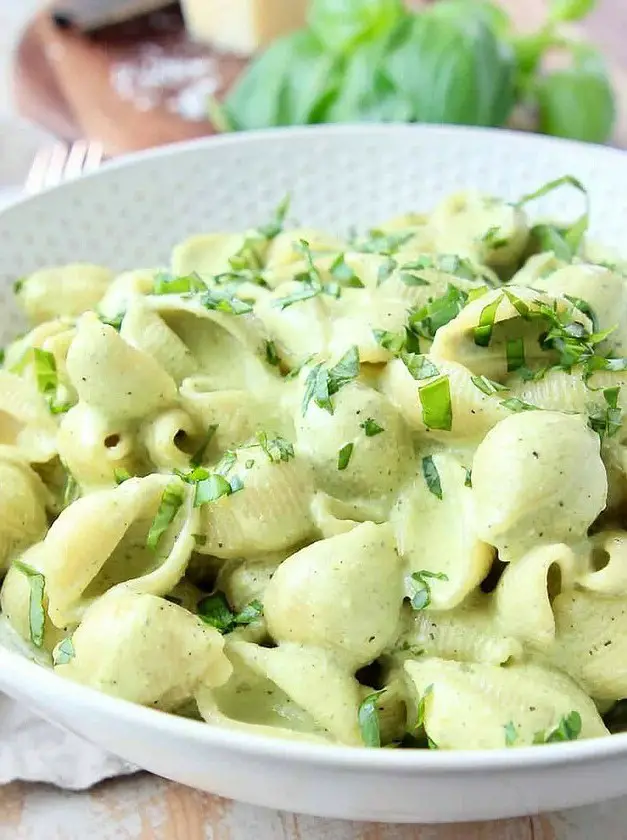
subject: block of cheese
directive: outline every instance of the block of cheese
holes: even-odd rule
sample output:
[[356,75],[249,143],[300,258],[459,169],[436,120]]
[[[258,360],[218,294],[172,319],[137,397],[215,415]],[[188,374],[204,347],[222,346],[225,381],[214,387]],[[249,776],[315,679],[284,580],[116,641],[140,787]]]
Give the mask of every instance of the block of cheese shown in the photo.
[[242,55],[249,55],[270,44],[276,38],[305,25],[308,0],[181,0],[187,31],[192,39],[211,45],[222,51],[236,53]]

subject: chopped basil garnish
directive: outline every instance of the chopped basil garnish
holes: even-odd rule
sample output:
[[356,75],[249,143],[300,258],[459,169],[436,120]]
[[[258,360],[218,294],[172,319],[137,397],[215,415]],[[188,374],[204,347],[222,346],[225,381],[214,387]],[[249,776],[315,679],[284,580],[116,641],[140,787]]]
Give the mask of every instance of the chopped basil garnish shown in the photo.
[[497,311],[503,299],[503,295],[500,295],[489,304],[485,306],[481,313],[478,324],[474,329],[474,341],[476,345],[487,347],[490,343]]
[[290,442],[280,436],[269,438],[266,432],[260,430],[256,435],[256,439],[258,444],[271,462],[278,463],[282,461],[287,462],[290,458],[294,458],[294,447]]
[[309,245],[305,240],[301,240],[293,246],[303,257],[306,264],[306,270],[294,277],[294,281],[300,283],[301,287],[288,296],[274,300],[273,305],[282,310],[296,303],[316,297],[322,293],[339,299],[342,287],[339,282],[325,283],[323,282],[319,271],[315,265]]
[[68,664],[75,656],[75,652],[71,636],[67,637],[56,646],[53,652],[53,662],[55,666]]
[[42,647],[44,639],[45,623],[44,598],[45,592],[45,579],[44,575],[29,565],[19,560],[15,560],[13,563],[14,568],[26,577],[28,581],[30,590],[29,601],[29,633],[31,641],[36,647]]
[[351,246],[356,251],[364,253],[380,254],[389,257],[397,253],[401,247],[415,237],[415,232],[411,231],[387,234],[380,230],[373,229],[368,232],[366,237],[360,240],[353,238],[351,240]]
[[500,402],[500,405],[515,413],[525,411],[534,410],[538,410],[538,407],[514,397]]
[[62,502],[64,508],[66,508],[80,497],[81,493],[80,487],[74,476],[65,468],[67,473]]
[[466,487],[472,488],[472,469],[470,468],[466,468],[466,471],[464,485]]
[[120,485],[126,481],[132,478],[131,474],[127,470],[123,468],[114,468],[114,477],[117,485]]
[[54,354],[36,347],[32,348],[34,369],[38,389],[45,399],[48,404],[51,413],[56,414],[67,412],[71,406],[68,402],[58,402],[57,395],[59,385],[57,368]]
[[155,551],[162,537],[174,520],[184,501],[184,494],[182,489],[177,482],[171,482],[164,490],[160,504],[147,536],[147,547]]
[[496,225],[490,227],[481,238],[481,241],[490,248],[494,250],[498,250],[508,246],[510,241],[502,235],[500,226]]
[[418,334],[429,339],[433,339],[437,331],[456,317],[466,305],[468,298],[467,294],[450,283],[446,292],[425,306],[415,311],[410,315],[409,324]]
[[200,600],[197,606],[199,616],[203,622],[217,629],[220,633],[225,634],[232,631],[238,626],[247,626],[261,617],[263,613],[263,605],[257,600],[253,600],[238,613],[234,613],[231,609],[224,593],[219,591]]
[[539,242],[543,250],[552,250],[559,259],[564,259],[570,262],[579,251],[589,225],[589,198],[586,188],[578,179],[570,175],[566,175],[549,182],[530,194],[524,195],[514,206],[521,207],[531,201],[538,199],[563,186],[569,185],[580,191],[585,198],[586,208],[584,214],[568,227],[559,227],[555,225],[539,225],[532,229],[532,237]]
[[399,355],[405,346],[406,336],[402,333],[396,333],[384,330],[375,329],[373,333],[375,339],[380,346],[388,350],[395,355]]
[[205,504],[219,500],[219,499],[232,494],[234,490],[230,482],[221,474],[216,472],[208,474],[196,482],[194,500],[194,507],[199,507]]
[[223,476],[227,476],[237,461],[237,456],[235,452],[231,450],[227,450],[223,455],[220,461],[216,467],[215,472]]
[[341,471],[345,470],[349,464],[353,451],[354,447],[354,443],[348,443],[342,447],[339,451],[338,456],[337,469]]
[[615,435],[620,431],[622,422],[622,411],[618,403],[618,399],[621,388],[618,386],[603,389],[603,394],[605,401],[605,407],[601,406],[593,406],[590,412],[588,422],[591,429],[599,434],[602,439],[611,437]]
[[303,368],[307,366],[314,358],[316,354],[312,354],[299,363],[290,371],[284,377],[286,381],[288,381],[298,377]]
[[412,353],[407,353],[403,352],[400,357],[407,369],[413,378],[418,381],[439,375],[439,370],[427,355]]
[[200,466],[205,456],[206,451],[218,428],[218,424],[213,424],[208,427],[205,437],[197,451],[194,453],[190,459],[190,466],[195,467]]
[[272,366],[278,366],[280,363],[280,358],[277,352],[275,343],[269,339],[264,342],[265,355],[266,361]]
[[365,285],[352,268],[345,262],[345,256],[342,252],[335,259],[330,268],[330,273],[342,286],[350,288],[364,288]]
[[358,722],[363,742],[366,747],[377,748],[381,747],[381,740],[379,716],[377,705],[380,697],[386,690],[380,690],[369,695],[363,700],[358,709]]
[[272,217],[269,222],[256,228],[255,231],[260,237],[268,241],[275,239],[279,234],[283,232],[286,218],[290,208],[291,197],[289,194],[284,197],[275,210]]
[[307,376],[302,406],[302,414],[305,415],[309,405],[312,400],[321,408],[333,415],[333,406],[331,397],[343,387],[356,379],[360,371],[360,364],[358,348],[353,345],[332,369],[327,369],[321,364],[316,365]]
[[516,741],[517,741],[518,735],[516,728],[512,721],[510,721],[504,726],[505,738],[505,742],[506,746],[513,746]]
[[388,256],[383,262],[379,268],[377,274],[377,286],[379,286],[388,279],[397,268],[397,262],[393,258]]
[[412,573],[411,577],[414,593],[411,598],[411,605],[414,610],[419,611],[424,609],[430,605],[431,601],[431,589],[428,581],[433,579],[443,581],[448,581],[449,579],[447,575],[443,573],[435,573],[428,570],[422,570],[417,572]]
[[536,733],[533,739],[533,744],[544,744],[577,740],[582,730],[582,722],[580,714],[576,711],[572,711],[567,715],[563,716],[555,729],[547,733],[542,731]]
[[253,311],[253,306],[251,302],[243,300],[231,293],[226,289],[210,289],[207,293],[201,296],[200,302],[206,309],[234,315],[240,315],[249,313]]
[[598,318],[589,303],[580,298],[564,294],[564,297],[577,309],[588,317],[591,322],[594,333],[598,332],[599,328]]
[[418,702],[417,707],[416,722],[415,720],[414,729],[417,730],[423,728],[425,723],[426,707],[427,700],[433,691],[433,684],[430,684],[425,690]]
[[28,277],[24,276],[15,280],[13,284],[13,291],[15,295],[19,295]]
[[471,379],[472,384],[476,387],[483,393],[488,396],[490,396],[500,391],[505,391],[509,390],[507,387],[484,376],[472,376]]
[[118,332],[121,330],[122,325],[126,312],[121,312],[112,318],[108,318],[102,314],[98,314],[99,321],[104,324],[110,326]]
[[378,424],[373,418],[367,418],[364,422],[360,423],[360,426],[364,431],[367,437],[372,437],[377,435],[385,431],[383,427]]
[[282,310],[292,305],[318,296],[322,292],[321,288],[310,286],[304,286],[304,287],[285,297],[278,299],[273,304]]
[[427,456],[422,459],[422,471],[429,491],[439,499],[442,500],[443,494],[439,473],[432,456]]
[[519,338],[507,340],[506,345],[506,349],[507,369],[509,373],[515,371],[525,366],[525,350],[524,339],[521,337]]
[[401,270],[399,274],[399,278],[405,285],[410,286],[428,286],[430,285],[429,281],[417,274],[410,272],[406,270]]
[[434,429],[450,431],[452,427],[452,407],[449,380],[448,376],[443,376],[419,388],[419,397],[422,409],[423,422],[428,429]]
[[176,294],[180,295],[189,294],[194,294],[207,291],[207,286],[196,272],[183,276],[176,276],[166,272],[160,272],[155,275],[153,283],[153,294],[158,295]]

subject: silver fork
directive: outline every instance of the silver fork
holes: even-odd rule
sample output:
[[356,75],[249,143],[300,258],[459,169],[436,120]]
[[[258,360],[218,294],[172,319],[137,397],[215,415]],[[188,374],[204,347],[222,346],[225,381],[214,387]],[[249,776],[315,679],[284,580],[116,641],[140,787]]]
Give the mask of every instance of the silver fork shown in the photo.
[[40,149],[36,155],[26,180],[24,189],[26,193],[33,194],[99,168],[103,158],[103,147],[99,144],[80,140],[70,145],[61,142]]

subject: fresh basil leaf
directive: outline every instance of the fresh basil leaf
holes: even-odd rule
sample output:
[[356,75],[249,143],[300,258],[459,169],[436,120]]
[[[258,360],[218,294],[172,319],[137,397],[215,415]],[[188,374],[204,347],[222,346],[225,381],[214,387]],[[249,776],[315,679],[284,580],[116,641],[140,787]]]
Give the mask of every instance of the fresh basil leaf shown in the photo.
[[[554,246],[543,250],[553,250],[558,258],[564,258],[565,250],[564,243],[570,251],[569,262],[579,250],[588,228],[590,211],[588,191],[580,180],[571,175],[564,175],[545,184],[533,192],[522,196],[515,205],[520,208],[528,203],[543,197],[564,186],[570,186],[581,192],[585,200],[585,211],[570,227],[560,228],[545,225],[539,227],[543,236],[552,238]],[[539,236],[537,230],[535,236]]]
[[496,225],[489,228],[480,239],[481,242],[493,250],[499,250],[508,246],[510,241],[507,238],[502,236],[500,225]]
[[433,692],[433,684],[430,684],[421,696],[417,705],[417,709],[416,720],[414,726],[414,731],[423,728],[425,723],[426,708],[426,704],[429,697]]
[[438,330],[456,317],[465,306],[468,300],[467,294],[450,283],[445,293],[420,309],[415,311],[410,315],[409,322],[410,327],[426,338],[433,339]]
[[57,399],[57,394],[59,385],[57,368],[55,358],[53,354],[40,348],[32,348],[34,371],[39,392],[44,396],[48,405],[50,411],[54,414],[64,413],[72,406],[68,403],[60,403]]
[[147,538],[146,544],[149,549],[156,550],[162,537],[174,520],[179,510],[184,502],[184,494],[182,489],[176,481],[167,485],[163,493],[159,507],[150,528]]
[[553,252],[556,258],[565,262],[571,262],[573,258],[573,254],[572,250],[564,238],[563,232],[553,225],[543,224],[539,224],[532,227],[530,233],[530,240],[532,244],[532,249],[534,253],[545,252]]
[[422,408],[423,422],[428,429],[436,429],[450,431],[452,427],[452,407],[449,380],[448,376],[443,376],[419,388],[419,397]]
[[562,295],[577,309],[588,317],[592,323],[593,332],[597,332],[599,329],[599,323],[596,315],[589,303],[581,298],[571,296],[567,294]]
[[443,494],[439,473],[432,456],[427,456],[422,459],[422,467],[423,475],[429,491],[439,499],[442,500]]
[[549,5],[549,20],[556,23],[577,21],[582,19],[588,15],[594,9],[597,4],[597,0],[550,0]]
[[67,507],[79,498],[81,494],[80,486],[73,475],[66,467],[66,479],[63,496],[62,504],[64,509]]
[[238,613],[234,617],[234,623],[239,626],[247,626],[258,620],[263,614],[263,604],[258,600],[253,600],[248,604]]
[[194,501],[194,507],[199,507],[205,504],[216,501],[226,496],[230,495],[234,492],[231,483],[222,475],[215,471],[196,483]]
[[285,222],[289,211],[291,202],[291,197],[289,194],[284,197],[275,210],[270,221],[256,228],[255,231],[263,240],[270,241],[276,238],[279,234],[283,232],[285,226]]
[[218,424],[213,424],[208,427],[205,437],[197,451],[192,456],[190,459],[190,467],[197,467],[201,465],[205,456],[206,451],[218,428]]
[[405,285],[412,286],[428,286],[431,284],[426,279],[416,274],[411,273],[407,271],[401,271],[399,274],[399,278]]
[[194,273],[184,276],[176,276],[166,272],[160,272],[155,275],[152,293],[156,295],[179,294],[177,295],[189,294],[193,294],[207,291],[207,285],[203,282],[198,274]]
[[521,337],[519,338],[507,340],[506,345],[507,371],[510,372],[516,371],[525,366],[525,350],[524,339]]
[[385,431],[373,418],[367,418],[364,422],[360,423],[360,427],[364,430],[366,436],[371,437],[375,436]]
[[264,343],[265,357],[267,362],[272,366],[279,366],[280,362],[280,358],[277,351],[274,341],[266,340]]
[[433,580],[448,581],[449,579],[445,573],[435,573],[428,570],[423,570],[412,573],[411,577],[414,593],[411,599],[411,606],[416,611],[420,611],[428,607],[431,603],[431,588],[428,580]]
[[350,462],[352,455],[354,447],[354,443],[348,443],[339,450],[338,457],[337,467],[338,471],[344,471],[348,466]]
[[515,203],[515,207],[522,207],[532,201],[539,199],[564,186],[572,186],[583,194],[587,202],[587,190],[581,181],[574,176],[570,175],[565,175],[547,182],[532,192],[524,195]]
[[386,257],[386,258],[378,269],[377,276],[377,286],[379,286],[388,279],[397,268],[397,261],[391,257]]
[[277,435],[275,438],[269,438],[266,432],[260,430],[256,435],[257,442],[265,454],[272,463],[286,462],[295,457],[293,445],[283,437]]
[[362,239],[353,239],[351,245],[356,252],[378,254],[390,258],[399,251],[401,247],[415,237],[415,233],[411,231],[403,231],[396,233],[386,233],[377,229],[373,229],[368,232],[366,237]]
[[439,375],[439,370],[428,356],[419,354],[402,352],[400,357],[409,372],[414,379],[419,381]]
[[505,391],[509,390],[507,387],[484,376],[472,376],[471,381],[475,387],[476,387],[486,395],[490,396],[500,391]]
[[232,629],[234,622],[234,615],[223,592],[219,591],[204,598],[199,601],[197,607],[199,616],[203,622],[213,627],[223,634]]
[[515,726],[511,720],[504,726],[505,738],[505,742],[506,746],[510,747],[514,745],[518,738],[518,733]]
[[325,122],[328,109],[334,102],[341,88],[344,60],[329,52],[317,36],[310,30],[304,29],[277,40],[248,66],[225,101],[224,111],[229,122],[238,130]]
[[123,468],[114,468],[114,478],[117,485],[120,485],[126,481],[132,478],[131,474],[127,470]]
[[398,91],[412,106],[410,120],[419,122],[495,126],[504,125],[515,103],[515,64],[513,51],[509,44],[497,36],[484,16],[477,14],[473,3],[442,0],[414,16],[397,38],[397,43],[388,56],[385,66],[388,77]]
[[19,560],[15,560],[13,563],[14,568],[25,576],[28,580],[30,592],[29,597],[29,633],[31,642],[37,647],[42,647],[44,642],[45,622],[44,597],[45,595],[45,579],[44,575],[29,565]]
[[53,664],[56,666],[68,664],[76,656],[75,651],[71,637],[67,637],[56,646],[53,652]]
[[311,27],[321,40],[331,51],[346,53],[359,42],[379,40],[391,31],[407,14],[402,0],[328,0],[313,0],[309,8],[308,20]]
[[577,740],[582,730],[582,720],[580,714],[575,711],[571,711],[568,715],[564,715],[555,729],[548,733],[542,732],[536,733],[533,740],[533,744],[544,744]]
[[305,381],[305,388],[301,410],[304,417],[312,399],[320,407],[332,414],[333,408],[329,394],[329,376],[328,372],[321,363],[310,370]]
[[538,410],[538,407],[523,401],[517,398],[510,398],[501,402],[500,405],[515,413],[531,410]]
[[465,487],[472,488],[472,469],[470,468],[466,468],[466,472],[464,484]]
[[337,256],[330,268],[330,273],[342,286],[350,288],[365,288],[364,284],[352,268],[345,262],[345,255],[342,253]]
[[357,346],[352,346],[329,372],[329,394],[332,395],[338,392],[341,388],[355,380],[358,376],[360,371],[360,363],[359,352]]
[[592,406],[588,420],[588,424],[592,430],[598,433],[601,439],[612,437],[616,435],[621,429],[622,423],[622,410],[618,403],[619,394],[621,389],[619,385],[602,390],[605,402],[605,407],[597,405]]
[[377,748],[381,747],[381,738],[379,716],[377,705],[379,699],[385,690],[381,690],[368,695],[361,703],[358,710],[358,722],[363,742],[366,747]]
[[211,289],[201,297],[200,302],[207,310],[222,312],[233,315],[240,315],[249,313],[253,311],[253,307],[251,303],[241,299],[233,294],[229,294],[228,290],[218,288]]
[[307,285],[284,297],[276,299],[273,304],[276,307],[283,310],[293,305],[316,297],[322,293],[322,288]]
[[494,323],[498,308],[503,300],[503,295],[500,295],[489,304],[487,304],[481,312],[478,325],[474,329],[474,340],[475,344],[485,347],[489,346],[491,340]]
[[384,330],[374,329],[373,334],[375,339],[380,346],[388,350],[395,355],[399,355],[405,346],[406,336],[402,333],[396,333]]
[[108,318],[102,314],[98,314],[99,321],[104,324],[110,326],[118,332],[120,332],[122,325],[126,312],[120,312],[111,318]]

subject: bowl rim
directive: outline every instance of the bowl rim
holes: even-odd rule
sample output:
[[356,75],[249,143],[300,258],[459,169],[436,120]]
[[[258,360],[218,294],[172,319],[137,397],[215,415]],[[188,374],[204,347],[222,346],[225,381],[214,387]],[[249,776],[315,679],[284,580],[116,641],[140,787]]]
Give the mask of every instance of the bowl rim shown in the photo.
[[[8,675],[1,680],[23,696],[32,696],[35,685],[39,696],[87,707],[95,713],[123,720],[125,724],[148,728],[203,745],[272,760],[359,771],[386,771],[393,774],[405,774],[412,771],[440,774],[480,769],[486,771],[545,768],[611,758],[627,754],[627,732],[570,742],[523,747],[474,750],[422,750],[374,749],[285,739],[255,732],[248,733],[174,715],[139,705],[73,682],[0,643],[0,672]],[[0,221],[16,207],[21,207],[72,184],[105,177],[110,172],[131,167],[148,159],[166,158],[205,148],[240,145],[288,137],[313,138],[330,135],[363,140],[365,136],[405,133],[408,137],[425,134],[443,138],[463,135],[479,137],[498,137],[506,143],[523,143],[528,146],[568,146],[588,156],[601,154],[625,161],[627,157],[622,149],[511,130],[469,126],[434,125],[395,123],[364,125],[351,122],[347,124],[266,129],[194,139],[136,152],[106,162],[97,170],[40,191],[36,194],[22,196],[0,211]]]

